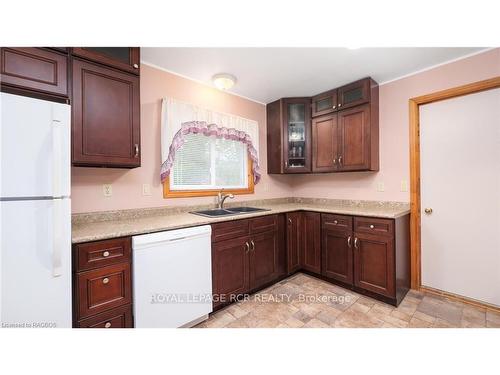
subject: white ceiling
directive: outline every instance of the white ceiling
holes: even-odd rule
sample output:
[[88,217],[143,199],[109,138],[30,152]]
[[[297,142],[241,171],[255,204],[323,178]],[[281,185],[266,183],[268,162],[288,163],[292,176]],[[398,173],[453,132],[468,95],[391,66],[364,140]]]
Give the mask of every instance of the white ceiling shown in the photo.
[[217,73],[229,73],[237,77],[237,83],[229,92],[266,104],[281,97],[311,96],[367,76],[371,77],[381,83],[439,64],[478,52],[483,48],[362,48],[358,49],[336,48],[162,48],[150,47],[141,49],[141,60],[180,75],[211,85],[211,77]]

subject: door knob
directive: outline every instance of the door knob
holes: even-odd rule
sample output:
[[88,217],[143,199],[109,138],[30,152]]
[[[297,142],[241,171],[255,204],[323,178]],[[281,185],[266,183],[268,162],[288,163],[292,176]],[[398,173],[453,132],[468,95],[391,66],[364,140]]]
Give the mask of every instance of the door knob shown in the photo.
[[433,211],[433,209],[431,208],[425,208],[424,211],[426,214],[431,214]]

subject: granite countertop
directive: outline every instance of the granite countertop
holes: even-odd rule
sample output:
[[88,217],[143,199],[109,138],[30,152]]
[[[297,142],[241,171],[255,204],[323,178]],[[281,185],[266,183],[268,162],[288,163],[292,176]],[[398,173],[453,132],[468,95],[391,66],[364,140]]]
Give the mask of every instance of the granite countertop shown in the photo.
[[267,215],[303,210],[328,213],[385,218],[396,218],[410,213],[410,207],[408,203],[402,202],[384,202],[303,198],[281,198],[256,201],[232,202],[226,207],[249,206],[268,209],[268,211],[262,211],[254,213],[234,215],[214,218],[204,217],[189,213],[191,211],[213,208],[212,206],[183,207],[179,208],[166,208],[140,209],[82,214],[74,214],[72,218],[72,243],[78,243],[162,231],[189,227]]

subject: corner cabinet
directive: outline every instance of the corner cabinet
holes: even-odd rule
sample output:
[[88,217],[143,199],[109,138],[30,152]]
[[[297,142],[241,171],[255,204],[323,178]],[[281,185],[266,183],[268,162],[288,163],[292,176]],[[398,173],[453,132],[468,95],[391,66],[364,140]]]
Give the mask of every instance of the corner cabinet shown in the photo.
[[311,171],[311,103],[310,98],[284,98],[267,105],[267,113],[268,173],[276,174],[293,173],[307,173]]
[[73,87],[72,104],[73,148],[72,157],[73,165],[80,166],[99,166],[132,168],[140,166],[141,162],[140,153],[140,113],[139,76],[117,70],[101,65],[74,58],[72,75]]
[[[366,78],[317,95],[311,98],[284,98],[267,105],[268,149],[268,173],[272,174],[368,171],[379,171],[378,84],[372,78]],[[301,107],[310,100],[309,111]]]

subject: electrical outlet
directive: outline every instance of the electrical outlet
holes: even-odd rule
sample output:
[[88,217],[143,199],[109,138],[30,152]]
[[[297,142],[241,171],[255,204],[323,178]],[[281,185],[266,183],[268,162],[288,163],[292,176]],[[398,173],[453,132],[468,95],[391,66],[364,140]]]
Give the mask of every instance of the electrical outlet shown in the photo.
[[151,196],[151,188],[150,184],[143,184],[142,187],[142,195],[145,196]]
[[383,182],[378,182],[377,185],[377,191],[380,192],[384,192],[385,190],[385,186]]
[[103,195],[106,197],[111,197],[112,195],[112,185],[110,184],[103,184]]
[[401,183],[401,189],[400,187],[401,192],[407,192],[408,190],[408,184],[407,180],[402,180]]

